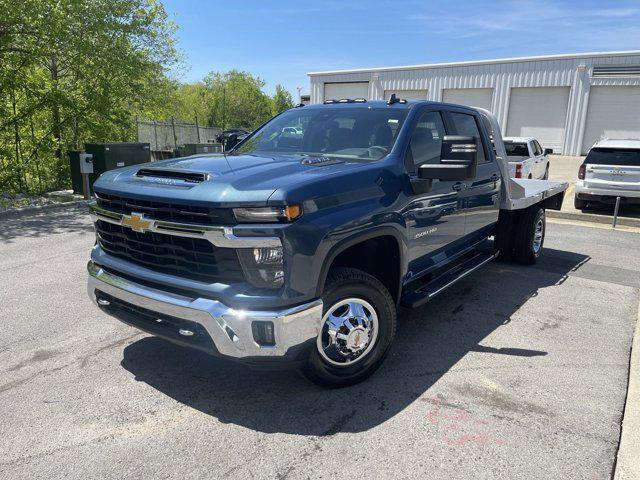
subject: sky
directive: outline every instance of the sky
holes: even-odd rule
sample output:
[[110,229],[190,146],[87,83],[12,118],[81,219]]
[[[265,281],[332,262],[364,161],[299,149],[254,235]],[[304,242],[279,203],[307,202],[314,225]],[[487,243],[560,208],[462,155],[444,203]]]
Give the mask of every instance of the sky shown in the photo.
[[175,73],[179,80],[186,82],[198,81],[211,71],[244,70],[260,77],[266,82],[264,90],[273,94],[276,84],[283,84],[297,100],[299,86],[303,95],[310,93],[307,72],[329,70],[489,59],[552,54],[640,49],[640,0],[628,1],[484,1],[472,0],[422,1],[278,0],[230,0],[224,1],[162,0],[170,17],[178,26],[178,45],[184,56],[184,67]]

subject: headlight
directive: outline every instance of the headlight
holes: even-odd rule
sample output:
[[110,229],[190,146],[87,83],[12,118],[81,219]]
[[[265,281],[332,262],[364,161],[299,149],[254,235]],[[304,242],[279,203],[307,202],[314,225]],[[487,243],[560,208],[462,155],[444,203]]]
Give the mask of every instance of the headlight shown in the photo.
[[239,258],[246,278],[248,282],[257,287],[264,288],[280,288],[284,283],[283,248],[281,247],[267,248],[238,249]]
[[302,215],[302,208],[298,205],[289,205],[291,206],[277,207],[262,207],[240,208],[234,208],[233,210],[237,221],[241,223],[271,223],[278,222],[283,223],[290,222],[298,218]]

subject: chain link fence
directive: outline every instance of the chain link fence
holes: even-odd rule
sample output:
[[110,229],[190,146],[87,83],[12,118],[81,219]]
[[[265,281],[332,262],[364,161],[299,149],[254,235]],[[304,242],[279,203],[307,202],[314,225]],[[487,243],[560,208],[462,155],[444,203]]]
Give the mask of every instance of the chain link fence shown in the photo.
[[208,126],[201,126],[194,124],[175,122],[137,121],[137,142],[149,143],[152,151],[172,151],[180,146],[185,144],[208,143],[215,142],[215,137],[221,133],[222,129],[218,127]]

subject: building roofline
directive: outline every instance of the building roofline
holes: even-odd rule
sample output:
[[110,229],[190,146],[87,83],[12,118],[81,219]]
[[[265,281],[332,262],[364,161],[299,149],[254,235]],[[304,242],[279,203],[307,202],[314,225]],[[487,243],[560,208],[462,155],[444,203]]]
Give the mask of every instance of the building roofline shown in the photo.
[[633,55],[640,55],[640,50],[631,50],[627,51],[595,52],[568,54],[546,55],[540,56],[518,57],[484,60],[424,64],[401,66],[362,68],[357,69],[308,72],[307,76],[313,76],[337,74],[362,73],[370,73],[390,71],[408,70],[455,67],[493,64],[502,63],[510,63],[552,60],[562,60],[595,57],[611,57]]

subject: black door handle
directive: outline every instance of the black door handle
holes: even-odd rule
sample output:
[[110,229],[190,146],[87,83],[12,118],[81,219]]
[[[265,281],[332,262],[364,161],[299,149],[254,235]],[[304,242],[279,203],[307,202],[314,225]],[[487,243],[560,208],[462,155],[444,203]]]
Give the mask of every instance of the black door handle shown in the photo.
[[498,176],[497,174],[493,174],[490,178],[491,181],[496,182],[498,181]]
[[453,185],[452,184],[452,189],[456,191],[460,191],[466,186],[464,183],[458,182]]

